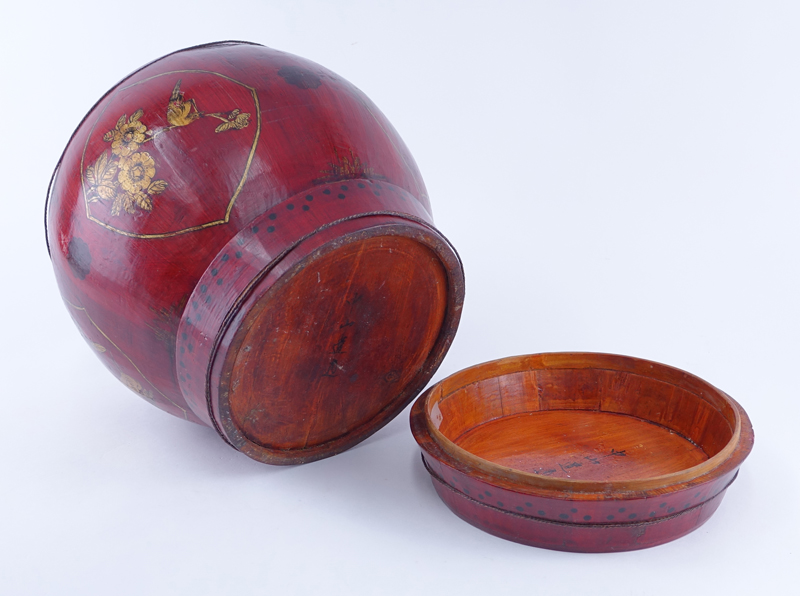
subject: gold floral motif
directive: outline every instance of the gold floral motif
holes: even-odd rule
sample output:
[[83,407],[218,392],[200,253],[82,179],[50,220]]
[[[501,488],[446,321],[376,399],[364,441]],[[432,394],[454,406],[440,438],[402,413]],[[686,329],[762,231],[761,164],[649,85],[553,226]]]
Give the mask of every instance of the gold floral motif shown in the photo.
[[100,200],[109,200],[115,195],[117,183],[116,178],[118,167],[118,162],[108,160],[108,152],[103,152],[96,162],[87,168],[86,175],[86,179],[90,187],[89,198],[89,202]]
[[152,391],[143,387],[141,383],[132,377],[124,373],[120,374],[120,381],[126,386],[133,391],[146,399],[153,400],[154,396]]
[[166,190],[169,184],[164,180],[153,180],[156,174],[156,162],[147,151],[140,151],[140,147],[157,136],[175,128],[186,126],[204,117],[210,117],[223,121],[215,128],[215,133],[246,128],[250,120],[250,114],[241,112],[238,108],[226,113],[206,113],[199,111],[193,98],[186,99],[184,93],[180,91],[181,79],[177,80],[168,103],[166,115],[169,126],[153,132],[140,120],[144,114],[143,109],[138,109],[129,117],[125,113],[119,118],[114,128],[104,134],[103,141],[111,143],[111,156],[105,150],[96,161],[86,169],[85,178],[88,185],[87,202],[111,201],[111,216],[124,214],[135,215],[139,210],[151,212],[154,205],[153,198]]
[[135,152],[146,139],[145,134],[147,131],[146,126],[139,121],[143,114],[143,110],[139,108],[126,122],[126,115],[121,116],[116,125],[115,129],[107,132],[103,137],[106,142],[112,141],[112,153],[121,157],[126,157]]
[[142,152],[133,154],[130,158],[122,161],[118,177],[119,182],[121,187],[129,193],[134,194],[149,186],[153,176],[155,175],[155,162],[148,152]]

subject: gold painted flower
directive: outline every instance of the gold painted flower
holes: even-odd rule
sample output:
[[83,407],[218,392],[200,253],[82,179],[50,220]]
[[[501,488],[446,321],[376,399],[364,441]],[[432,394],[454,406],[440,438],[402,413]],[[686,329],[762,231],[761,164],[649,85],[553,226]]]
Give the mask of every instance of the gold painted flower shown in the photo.
[[126,120],[126,115],[122,115],[118,121],[114,129],[108,132],[104,136],[104,140],[112,142],[112,153],[121,157],[126,157],[134,153],[145,140],[147,129],[139,120],[143,114],[143,110],[139,109]]
[[121,160],[120,170],[118,175],[118,179],[120,184],[124,190],[134,195],[138,192],[147,188],[150,184],[155,173],[155,162],[148,152],[144,152],[132,154],[128,159]]
[[136,214],[137,208],[146,211],[153,211],[153,196],[161,193],[169,186],[165,180],[151,180],[155,173],[155,164],[153,158],[146,152],[133,153],[129,158],[121,159],[118,176],[119,187],[113,196],[114,200],[111,209],[111,215],[116,216],[122,213]]
[[115,217],[123,214],[140,215],[139,210],[149,212],[153,210],[156,196],[164,192],[169,184],[163,179],[152,180],[156,174],[156,164],[150,153],[138,150],[146,143],[151,141],[157,136],[179,126],[186,126],[201,118],[208,117],[223,121],[216,129],[217,133],[229,130],[242,130],[250,124],[251,113],[243,113],[237,108],[229,112],[203,113],[198,110],[193,98],[186,99],[180,88],[181,80],[178,80],[169,101],[167,116],[170,126],[153,131],[140,121],[145,112],[140,108],[129,117],[125,114],[121,115],[113,128],[103,135],[103,140],[111,145],[111,152],[104,151],[98,159],[86,169],[85,174],[87,202],[110,201],[110,214]]

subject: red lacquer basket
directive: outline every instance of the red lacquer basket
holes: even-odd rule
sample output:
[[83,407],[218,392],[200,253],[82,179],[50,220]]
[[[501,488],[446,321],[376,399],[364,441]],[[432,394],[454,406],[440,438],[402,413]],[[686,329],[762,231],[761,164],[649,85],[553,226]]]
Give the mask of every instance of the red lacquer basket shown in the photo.
[[448,377],[425,392],[412,407],[411,426],[438,494],[451,510],[470,523],[497,536],[525,544],[559,550],[583,552],[625,551],[655,546],[682,536],[702,525],[715,511],[753,445],[753,430],[745,412],[730,396],[691,374],[655,362],[606,354],[564,353],[514,357],[478,365]]
[[338,453],[370,435],[394,417],[425,386],[449,348],[459,320],[464,292],[462,268],[455,250],[433,226],[429,197],[413,158],[390,123],[364,94],[337,75],[307,60],[254,44],[227,41],[183,50],[157,60],[132,73],[101,98],[75,131],[56,169],[47,211],[49,249],[62,296],[75,323],[109,369],[128,387],[158,407],[187,420],[213,426],[225,441],[256,460],[277,464],[303,463]]

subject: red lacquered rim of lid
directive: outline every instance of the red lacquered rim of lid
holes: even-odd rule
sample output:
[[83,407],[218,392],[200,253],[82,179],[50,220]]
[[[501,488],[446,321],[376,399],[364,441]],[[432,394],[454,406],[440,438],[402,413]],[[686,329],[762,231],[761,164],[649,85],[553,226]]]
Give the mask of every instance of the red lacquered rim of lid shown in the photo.
[[[699,378],[679,369],[651,361],[625,356],[597,353],[544,353],[506,358],[484,363],[459,371],[428,389],[414,404],[411,414],[411,427],[415,438],[423,450],[451,466],[479,476],[510,489],[549,493],[587,493],[606,494],[619,492],[658,493],[684,485],[712,479],[740,466],[751,450],[753,443],[753,431],[749,418],[743,408],[728,395]],[[479,457],[455,444],[437,429],[431,418],[432,409],[441,399],[468,385],[490,378],[523,371],[542,369],[565,369],[590,368],[635,373],[651,378],[656,370],[661,380],[692,390],[718,408],[728,410],[733,420],[733,436],[720,452],[700,464],[674,473],[640,479],[608,482],[546,477],[501,465]],[[448,386],[448,394],[444,394],[444,386]]]

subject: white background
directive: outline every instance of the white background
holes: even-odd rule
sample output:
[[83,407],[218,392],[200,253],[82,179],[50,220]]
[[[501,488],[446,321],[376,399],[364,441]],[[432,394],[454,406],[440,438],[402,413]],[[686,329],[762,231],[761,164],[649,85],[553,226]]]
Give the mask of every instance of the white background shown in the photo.
[[[511,591],[554,594],[797,594],[800,479],[797,454],[800,215],[800,5],[793,2],[282,2],[154,2],[4,2],[0,14],[2,217],[2,432],[0,436],[0,592],[11,595],[308,594],[495,594]],[[467,275],[467,298],[459,333],[435,380],[470,365],[509,355],[547,351],[604,351],[657,360],[692,372],[732,394],[750,414],[756,431],[756,447],[714,517],[696,533],[647,551],[600,555],[559,553],[522,546],[492,537],[457,519],[437,498],[419,459],[405,412],[369,440],[341,456],[301,467],[275,468],[256,463],[226,446],[213,431],[172,418],[133,395],[105,370],[79,335],[60,299],[45,248],[41,211],[50,174],[74,127],[102,93],[139,65],[182,47],[224,39],[250,40],[312,59],[360,86],[387,115],[411,149],[426,181],[438,226],[460,251]]]

